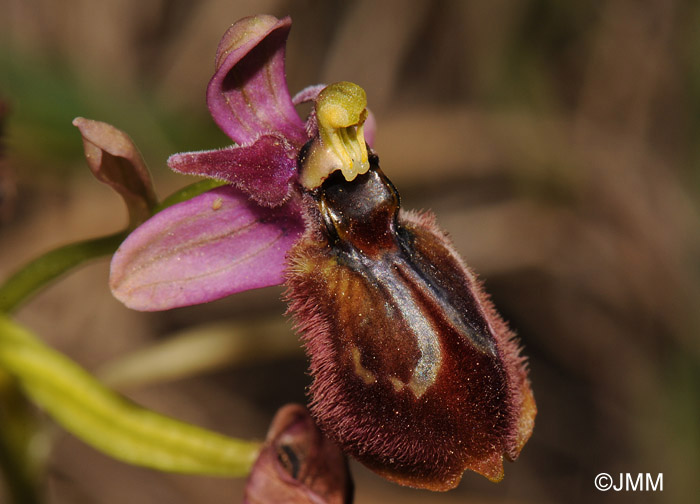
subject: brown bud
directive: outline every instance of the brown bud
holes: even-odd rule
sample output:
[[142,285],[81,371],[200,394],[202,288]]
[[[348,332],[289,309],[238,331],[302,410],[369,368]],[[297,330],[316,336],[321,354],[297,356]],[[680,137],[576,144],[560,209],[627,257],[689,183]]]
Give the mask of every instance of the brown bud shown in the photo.
[[293,404],[282,407],[277,413],[269,429],[266,441],[247,481],[244,502],[248,504],[275,504],[279,503],[302,504],[340,504],[352,502],[353,489],[352,482],[345,458],[337,446],[320,432],[303,406]]
[[336,172],[311,194],[315,205],[308,220],[318,222],[291,251],[287,285],[291,311],[312,362],[311,411],[321,429],[351,455],[386,478],[408,486],[446,491],[457,485],[467,468],[498,482],[503,476],[503,456],[514,460],[532,432],[536,408],[517,342],[482,290],[479,282],[458,256],[445,234],[437,227],[431,215],[399,212],[399,194],[380,170],[375,156],[370,171],[348,183]]
[[130,225],[134,227],[149,218],[157,202],[149,172],[138,150],[130,138],[122,131],[106,123],[78,117],[72,123],[79,129],[83,139],[85,155],[89,168],[97,179],[108,185],[121,195],[129,211]]

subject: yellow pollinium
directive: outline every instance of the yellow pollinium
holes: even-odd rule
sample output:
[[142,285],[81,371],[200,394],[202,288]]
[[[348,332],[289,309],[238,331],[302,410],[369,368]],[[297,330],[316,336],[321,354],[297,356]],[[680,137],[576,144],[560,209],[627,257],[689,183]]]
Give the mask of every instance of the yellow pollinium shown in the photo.
[[319,136],[312,144],[304,164],[300,178],[302,185],[310,189],[318,187],[333,171],[341,170],[345,179],[350,181],[360,174],[366,173],[369,168],[368,155],[364,137],[363,126],[367,116],[366,106],[367,102],[365,91],[358,85],[348,82],[339,82],[325,87],[316,100],[316,115],[318,124]]

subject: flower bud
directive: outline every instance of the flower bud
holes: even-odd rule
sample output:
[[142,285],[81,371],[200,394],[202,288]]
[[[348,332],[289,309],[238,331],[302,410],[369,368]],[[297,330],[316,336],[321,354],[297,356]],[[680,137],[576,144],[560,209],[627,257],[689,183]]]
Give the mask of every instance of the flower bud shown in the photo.
[[352,502],[353,487],[346,461],[338,447],[322,435],[303,406],[292,404],[279,409],[269,429],[266,442],[252,470],[247,482],[244,503],[249,504],[275,504],[279,503],[302,504],[340,504]]
[[149,218],[157,202],[151,178],[147,168],[138,150],[126,133],[106,123],[78,117],[72,123],[79,129],[82,136],[86,160],[90,169],[98,180],[108,185],[122,196],[129,212],[130,226],[134,227]]

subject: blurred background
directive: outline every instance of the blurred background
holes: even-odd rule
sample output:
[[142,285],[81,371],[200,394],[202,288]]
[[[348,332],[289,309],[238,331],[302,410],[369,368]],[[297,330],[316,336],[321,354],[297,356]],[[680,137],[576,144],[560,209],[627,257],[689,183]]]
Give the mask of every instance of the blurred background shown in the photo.
[[[76,115],[106,121],[129,133],[150,165],[161,198],[192,181],[170,173],[164,162],[172,152],[221,147],[230,143],[208,116],[204,96],[220,35],[238,18],[262,12],[294,18],[287,53],[287,75],[292,94],[312,83],[351,80],[364,87],[378,123],[376,147],[384,171],[401,191],[404,208],[432,208],[467,262],[481,275],[498,308],[519,334],[529,362],[539,412],[533,436],[515,464],[506,463],[506,479],[497,485],[469,472],[454,492],[436,494],[397,487],[353,462],[357,503],[484,503],[693,502],[700,493],[700,281],[698,200],[700,187],[700,2],[675,0],[562,2],[557,0],[388,1],[179,0],[0,0],[0,113],[4,122],[3,157],[0,166],[0,279],[51,247],[120,230],[127,218],[118,196],[92,178],[84,161],[80,135],[70,122]],[[263,437],[275,409],[288,402],[305,402],[307,361],[283,315],[282,287],[253,291],[206,305],[156,314],[132,313],[112,298],[107,286],[108,260],[93,263],[46,290],[18,311],[18,319],[127,396],[158,411],[237,437]],[[163,503],[240,502],[243,481],[163,474],[113,461],[56,428],[49,428],[51,449],[42,483],[48,503]],[[663,473],[663,492],[596,492],[592,479],[599,473]],[[190,367],[174,352],[164,370],[138,364],[152,346],[176,340],[186,346],[197,340],[214,342],[215,353],[201,348],[201,366]]]

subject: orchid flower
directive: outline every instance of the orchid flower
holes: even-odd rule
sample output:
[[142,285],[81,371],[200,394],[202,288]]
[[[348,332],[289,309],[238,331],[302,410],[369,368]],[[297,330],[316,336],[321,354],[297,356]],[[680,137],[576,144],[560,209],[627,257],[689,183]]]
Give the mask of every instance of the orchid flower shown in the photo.
[[[166,209],[136,228],[113,257],[110,283],[116,298],[137,310],[161,310],[207,302],[249,289],[285,283],[290,312],[307,351],[314,381],[310,389],[310,412],[323,432],[346,452],[389,480],[415,487],[444,491],[456,486],[467,468],[498,482],[503,476],[503,458],[515,459],[532,432],[536,408],[518,343],[431,214],[402,211],[398,192],[379,167],[378,158],[372,149],[373,121],[367,109],[365,91],[350,82],[308,87],[291,99],[284,75],[284,49],[292,21],[259,15],[239,21],[226,32],[217,51],[215,73],[208,86],[207,102],[215,122],[236,144],[219,150],[176,154],[169,159],[169,166],[177,172],[219,179],[227,184]],[[294,105],[312,100],[314,107],[306,121],[299,118]]]
[[288,404],[278,410],[269,428],[266,441],[247,479],[244,504],[293,503],[343,504],[352,502],[354,489],[347,462],[337,445],[323,436],[304,407],[296,404]]

